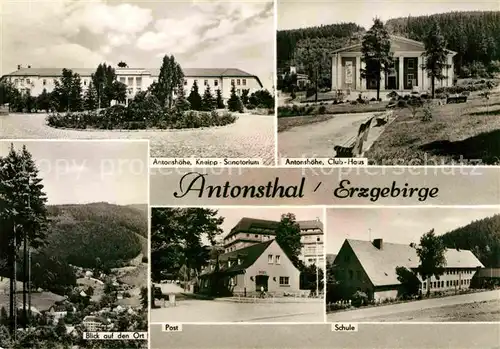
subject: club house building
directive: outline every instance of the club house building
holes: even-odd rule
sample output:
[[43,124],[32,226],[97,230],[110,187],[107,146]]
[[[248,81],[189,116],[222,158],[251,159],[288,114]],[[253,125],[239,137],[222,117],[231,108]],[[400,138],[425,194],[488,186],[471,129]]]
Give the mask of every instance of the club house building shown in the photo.
[[468,289],[475,274],[484,266],[470,250],[447,249],[445,253],[446,265],[443,274],[437,280],[434,276],[429,280],[422,280],[416,271],[420,261],[415,249],[409,245],[383,242],[383,239],[376,239],[372,242],[359,240],[346,239],[334,261],[335,278],[344,286],[347,294],[352,294],[358,291],[365,292],[371,300],[380,301],[387,299],[395,299],[400,294],[401,284],[398,280],[396,272],[396,267],[405,267],[414,272],[420,283],[420,290],[424,295],[430,286],[431,292],[439,291],[464,290]]
[[[413,91],[426,92],[431,89],[431,80],[423,66],[425,59],[423,55],[425,48],[423,43],[397,36],[391,35],[391,51],[393,54],[394,66],[388,73],[382,72],[380,84],[380,98],[384,98],[386,94],[392,91],[396,91],[400,94],[409,93]],[[376,79],[366,79],[361,77],[361,72],[366,66],[362,60],[361,43],[333,51],[332,62],[332,91],[346,91],[357,98],[360,92],[371,97],[376,95]],[[435,80],[435,87],[445,87],[453,85],[454,75],[454,71],[453,58],[457,53],[447,49],[447,62],[449,66],[444,68],[442,74],[447,77],[442,80]]]
[[[216,90],[221,90],[221,94],[224,100],[229,99],[233,83],[236,89],[237,94],[241,95],[243,90],[248,89],[250,94],[264,87],[258,77],[239,69],[233,68],[188,68],[183,69],[184,75],[184,87],[187,96],[196,80],[200,95],[202,95],[208,85],[214,95]],[[62,73],[62,68],[33,68],[29,65],[26,69],[18,66],[18,70],[6,75],[2,76],[2,81],[6,80],[11,82],[17,88],[22,92],[28,92],[34,96],[41,94],[44,89],[48,92],[52,92],[55,87],[55,82],[60,80]],[[115,67],[116,80],[124,83],[127,87],[127,100],[133,98],[137,92],[145,91],[151,84],[158,81],[160,69],[124,68]],[[81,78],[82,88],[85,91],[92,80],[91,75],[95,72],[96,68],[68,68],[75,73],[79,74]]]

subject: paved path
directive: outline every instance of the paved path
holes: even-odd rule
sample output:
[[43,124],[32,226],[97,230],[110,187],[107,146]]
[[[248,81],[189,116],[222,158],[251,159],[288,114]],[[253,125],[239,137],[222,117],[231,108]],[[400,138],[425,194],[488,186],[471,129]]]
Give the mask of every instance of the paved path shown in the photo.
[[206,300],[184,300],[178,302],[176,307],[159,308],[151,310],[151,322],[178,322],[182,323],[205,322],[324,322],[324,306],[323,302],[312,303],[296,303],[254,304],[242,303],[222,302]]
[[350,114],[340,114],[336,115],[331,119],[324,122],[317,123],[296,127],[278,134],[278,148],[280,157],[295,158],[319,157],[322,158],[335,156],[334,145],[348,146],[346,143],[357,135],[360,125],[371,117],[377,113],[352,113]]
[[235,158],[262,158],[265,165],[274,165],[275,145],[275,115],[264,115],[238,114],[238,119],[234,124],[222,127],[205,129],[183,130],[118,132],[114,131],[89,131],[65,130],[53,128],[46,125],[45,120],[46,114],[12,114],[0,116],[0,139],[22,138],[27,139],[150,139],[151,157],[186,157]]
[[500,299],[500,290],[493,290],[495,291],[490,291],[467,294],[445,297],[441,298],[427,299],[412,302],[389,305],[360,309],[349,311],[331,313],[327,315],[327,322],[352,321],[350,320],[360,321],[367,318],[375,318],[393,314],[441,307],[446,306]]

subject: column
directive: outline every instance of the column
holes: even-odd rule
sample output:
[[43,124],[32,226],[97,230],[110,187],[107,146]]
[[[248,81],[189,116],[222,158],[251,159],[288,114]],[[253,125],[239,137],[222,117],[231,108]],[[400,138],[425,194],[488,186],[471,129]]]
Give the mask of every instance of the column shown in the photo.
[[362,57],[358,56],[356,58],[356,66],[354,72],[355,70],[355,82],[354,89],[357,90],[361,90],[361,76],[360,72],[361,64],[361,58]]
[[342,60],[340,55],[338,53],[337,55],[337,89],[341,89],[343,88],[342,83],[342,76],[344,73],[344,71],[342,69]]
[[362,91],[367,89],[366,80],[367,82],[366,78],[362,78],[361,75],[361,70],[366,68],[366,63],[362,61],[361,60],[360,75],[360,90],[362,90]]
[[399,85],[399,90],[404,90],[404,58],[405,57],[401,56],[399,58],[399,69],[398,73]]
[[449,64],[448,73],[448,86],[453,86],[454,73],[453,64],[453,57],[454,56],[450,55],[448,57],[448,66]]
[[331,70],[332,68],[331,77],[331,81],[332,91],[338,90],[337,89],[337,54],[334,54],[332,57],[332,65]]
[[421,91],[425,91],[427,88],[428,83],[427,82],[427,74],[424,66],[425,62],[426,61],[424,57],[421,57],[422,66],[420,66],[421,76],[421,81],[422,81],[420,85],[421,87]]
[[380,78],[380,91],[382,91],[386,89],[386,82],[385,84],[386,75],[384,71],[382,70],[381,69]]

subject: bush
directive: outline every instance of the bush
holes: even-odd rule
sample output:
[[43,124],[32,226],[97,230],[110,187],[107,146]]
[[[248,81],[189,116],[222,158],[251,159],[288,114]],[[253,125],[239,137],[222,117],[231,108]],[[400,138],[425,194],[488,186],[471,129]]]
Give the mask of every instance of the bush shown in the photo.
[[423,110],[423,114],[422,119],[423,122],[427,122],[432,121],[433,117],[432,110],[430,105],[426,105]]
[[364,305],[368,304],[368,298],[367,294],[361,291],[357,291],[352,297],[352,305],[356,307],[364,306]]
[[403,99],[402,99],[398,101],[396,106],[399,108],[406,108],[408,105],[407,101]]
[[358,103],[358,101],[356,100],[354,100],[349,103],[352,105],[357,105]]
[[249,110],[254,110],[256,108],[255,105],[254,105],[250,103],[251,104],[249,104],[245,107]]
[[321,105],[318,110],[317,113],[321,115],[326,113],[326,107],[323,105]]

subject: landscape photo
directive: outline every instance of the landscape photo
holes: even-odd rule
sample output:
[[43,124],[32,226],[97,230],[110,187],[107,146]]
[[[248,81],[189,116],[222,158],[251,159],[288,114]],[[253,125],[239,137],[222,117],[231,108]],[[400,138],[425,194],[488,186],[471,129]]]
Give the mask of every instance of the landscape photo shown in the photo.
[[406,209],[390,208],[354,209],[327,209],[327,216],[327,243],[327,264],[326,305],[328,322],[457,322],[497,322],[500,309],[500,239],[499,235],[500,213],[499,209],[467,208],[428,208]]
[[152,282],[151,323],[230,323],[324,322],[324,268],[323,209],[319,208],[219,208],[151,208],[151,276]]
[[65,0],[56,2],[6,2],[2,8],[2,63],[0,67],[0,138],[75,139],[150,139],[152,156],[170,159],[187,158],[237,158],[244,165],[274,165],[275,150],[274,55],[274,14],[272,1],[233,2],[221,1],[82,1]]
[[[148,141],[50,141],[0,141],[0,227],[0,348],[147,348],[148,314],[148,290],[147,285],[148,257]],[[98,332],[142,332],[145,340],[90,340],[86,334]]]
[[364,158],[372,165],[498,165],[500,152],[497,140],[500,128],[498,122],[500,94],[500,12],[496,3],[482,2],[427,1],[424,6],[415,6],[409,1],[378,1],[357,7],[348,2],[334,0],[308,3],[280,0],[278,5],[277,59],[278,83],[278,149],[280,158]]

